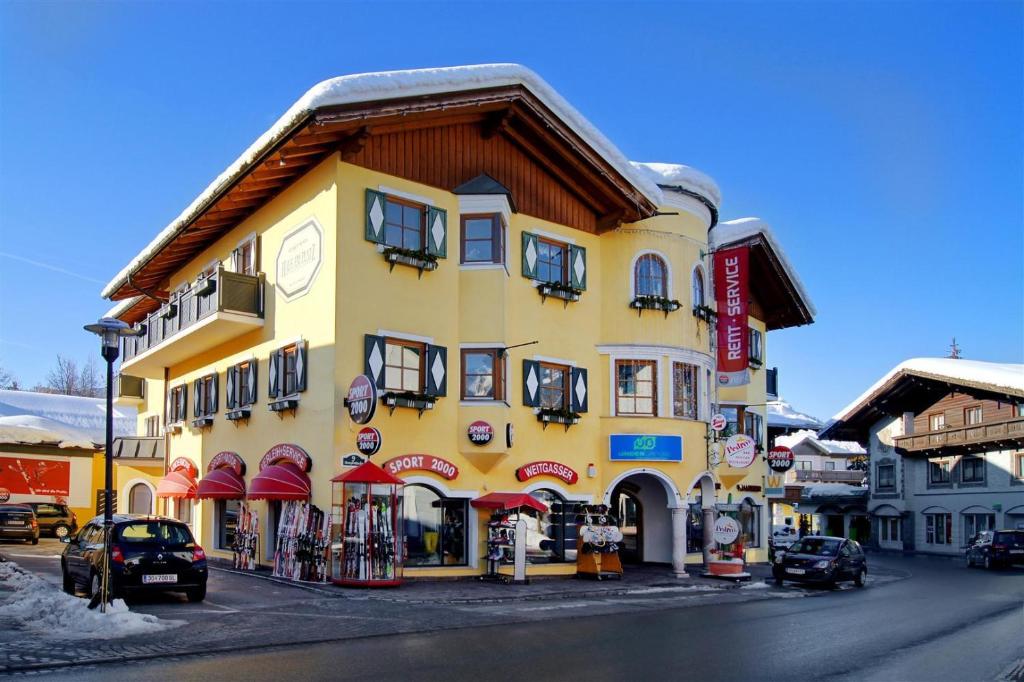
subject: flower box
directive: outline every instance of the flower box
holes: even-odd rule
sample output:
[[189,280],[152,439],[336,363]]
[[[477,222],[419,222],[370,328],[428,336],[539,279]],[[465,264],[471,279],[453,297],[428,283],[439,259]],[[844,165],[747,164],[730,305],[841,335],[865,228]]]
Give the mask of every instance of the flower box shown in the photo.
[[750,367],[755,369],[759,369],[764,365],[761,359],[753,357],[748,358],[748,363]]
[[633,299],[630,304],[630,307],[638,310],[638,316],[644,310],[655,310],[664,312],[666,316],[670,312],[674,312],[680,308],[681,304],[678,300],[674,300],[659,296],[641,295]]
[[180,434],[182,430],[182,422],[177,422],[166,425],[166,432],[172,434]]
[[544,429],[550,423],[565,425],[566,430],[571,426],[579,423],[581,416],[577,413],[568,411],[545,409],[541,409],[537,414],[537,419],[544,425]]
[[393,247],[384,249],[383,254],[385,259],[389,264],[392,271],[396,264],[400,264],[416,268],[418,269],[421,276],[423,271],[434,271],[438,266],[436,257],[423,251],[415,251]]
[[711,307],[704,305],[698,305],[693,307],[693,315],[699,319],[709,323],[716,317],[716,312]]
[[251,412],[251,408],[247,407],[236,409],[227,412],[225,416],[230,421],[237,421],[249,419]]
[[566,285],[554,283],[543,283],[537,287],[538,291],[543,298],[552,297],[561,299],[566,302],[572,302],[579,301],[581,296],[582,290]]
[[178,309],[176,304],[168,303],[161,311],[160,315],[163,319],[167,320],[176,317]]
[[426,410],[432,410],[436,401],[436,397],[428,395],[408,392],[406,393],[385,393],[380,397],[385,406],[389,408],[391,412],[398,407],[405,407],[415,409],[421,413]]
[[268,404],[268,410],[275,412],[282,412],[288,410],[294,410],[298,407],[299,399],[295,397],[277,400]]
[[216,280],[211,277],[204,277],[197,282],[195,293],[196,296],[206,296],[213,293],[216,289]]
[[202,416],[194,419],[191,423],[193,428],[201,429],[202,428],[209,427],[213,425],[214,419],[212,416]]

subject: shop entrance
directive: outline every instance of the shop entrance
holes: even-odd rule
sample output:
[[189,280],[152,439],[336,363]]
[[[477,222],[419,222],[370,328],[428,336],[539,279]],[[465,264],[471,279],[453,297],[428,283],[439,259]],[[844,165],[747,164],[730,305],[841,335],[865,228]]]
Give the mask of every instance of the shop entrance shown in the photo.
[[643,511],[642,505],[636,494],[636,487],[627,483],[621,483],[613,494],[612,513],[616,518],[623,535],[623,539],[620,545],[619,555],[622,562],[628,564],[635,564],[642,563],[643,549],[642,529],[643,525],[642,519]]
[[854,540],[862,544],[869,543],[871,532],[870,534],[871,524],[868,516],[854,515],[850,519],[850,528],[849,537]]
[[625,564],[658,563],[669,564],[672,560],[672,521],[666,484],[653,475],[646,473],[637,473],[624,478],[613,487],[608,498],[612,513],[616,518],[623,533],[623,540],[620,544],[620,557]]

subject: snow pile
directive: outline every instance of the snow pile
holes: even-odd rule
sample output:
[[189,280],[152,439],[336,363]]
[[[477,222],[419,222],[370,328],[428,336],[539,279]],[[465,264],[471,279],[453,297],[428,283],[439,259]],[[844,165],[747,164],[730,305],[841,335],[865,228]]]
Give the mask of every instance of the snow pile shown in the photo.
[[694,585],[690,586],[657,586],[627,590],[626,594],[632,595],[643,594],[674,593],[716,592],[720,591],[722,588],[703,585]]
[[767,402],[767,421],[769,426],[778,427],[802,427],[816,430],[824,426],[820,420],[812,416],[794,410],[788,402],[781,400]]
[[717,207],[721,206],[722,197],[720,189],[713,179],[704,173],[688,166],[677,164],[650,162],[640,162],[630,161],[631,165],[659,186],[665,188],[681,186],[685,189],[701,195]]
[[805,486],[802,491],[802,495],[805,499],[820,497],[824,498],[839,497],[859,497],[867,494],[869,488],[839,483],[821,483]]
[[[62,428],[70,428],[97,443],[102,443],[105,439],[105,399],[22,391],[0,390],[0,417],[29,416],[41,417],[60,424]],[[137,413],[135,408],[114,407],[114,436],[134,435],[136,431],[136,419]]]
[[770,587],[767,583],[762,581],[763,582],[752,582],[741,586],[740,589],[745,590],[760,590],[767,589]]
[[103,639],[153,633],[182,625],[185,621],[162,620],[154,616],[130,611],[123,600],[115,600],[104,615],[99,609],[89,610],[87,600],[62,593],[59,589],[10,562],[0,563],[0,596],[7,590],[13,591],[0,605],[0,618],[14,618],[24,630],[50,639]]
[[88,434],[70,427],[60,422],[43,417],[24,415],[0,417],[0,443],[17,444],[34,444],[56,445],[62,448],[72,448],[95,449],[97,445],[92,437]]
[[866,450],[858,443],[854,441],[843,441],[819,439],[816,432],[811,430],[799,430],[792,433],[776,437],[775,445],[787,447],[791,449],[805,442],[817,447],[818,449],[831,455],[842,456],[852,456],[867,455]]
[[960,382],[1006,390],[1024,395],[1024,364],[998,363],[961,359],[943,358],[913,358],[900,363],[833,417],[837,421],[842,421],[864,401],[900,373],[908,373],[930,378]]

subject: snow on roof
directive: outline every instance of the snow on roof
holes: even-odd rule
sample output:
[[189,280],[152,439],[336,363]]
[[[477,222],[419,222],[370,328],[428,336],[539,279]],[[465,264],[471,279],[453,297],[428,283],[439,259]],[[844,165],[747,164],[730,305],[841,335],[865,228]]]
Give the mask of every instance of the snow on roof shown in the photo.
[[136,304],[143,296],[134,296],[117,302],[102,316],[105,317],[117,318]]
[[873,394],[901,372],[906,372],[930,377],[993,387],[999,389],[1005,389],[1024,394],[1024,364],[998,363],[963,359],[943,358],[912,358],[898,364],[848,405],[841,410],[832,418],[836,421],[843,420]]
[[866,451],[860,444],[853,441],[843,441],[819,439],[816,432],[812,430],[800,430],[793,433],[779,436],[775,440],[775,445],[785,446],[791,449],[802,443],[806,442],[824,452],[830,455],[839,456],[847,456],[866,455]]
[[768,242],[793,285],[812,318],[816,316],[817,312],[811,300],[803,283],[768,223],[756,217],[747,217],[729,221],[721,222],[710,231],[709,238],[712,248],[760,235]]
[[867,494],[869,488],[861,486],[854,486],[842,483],[820,483],[804,486],[802,490],[802,497],[806,498],[825,497],[859,497]]
[[28,415],[0,416],[0,443],[40,445],[55,445],[61,448],[75,448],[94,449],[97,443],[91,435],[50,418]]
[[266,131],[259,137],[233,162],[176,218],[168,225],[123,269],[103,288],[102,297],[110,297],[126,281],[127,276],[170,242],[184,226],[200,212],[213,197],[263,155],[266,151],[303,121],[310,112],[322,107],[515,85],[524,86],[562,120],[637,189],[656,205],[662,203],[661,191],[648,175],[633,167],[617,147],[537,74],[522,65],[505,63],[368,73],[343,76],[323,81],[307,91]]
[[[24,391],[0,390],[0,417],[6,418],[21,417],[38,417],[47,419],[58,426],[56,430],[69,429],[71,433],[69,440],[87,439],[93,443],[103,443],[105,439],[105,400],[101,399]],[[134,435],[136,431],[136,409],[130,407],[114,406],[114,436]],[[18,442],[8,440],[3,442]],[[28,442],[39,443],[35,440]]]
[[651,179],[651,181],[663,188],[681,186],[704,197],[717,207],[721,206],[722,201],[720,188],[711,177],[704,173],[691,167],[679,164],[652,162],[641,162],[631,161],[632,166]]
[[769,427],[801,427],[819,430],[823,424],[820,420],[810,415],[796,411],[789,403],[783,400],[767,402],[767,422]]

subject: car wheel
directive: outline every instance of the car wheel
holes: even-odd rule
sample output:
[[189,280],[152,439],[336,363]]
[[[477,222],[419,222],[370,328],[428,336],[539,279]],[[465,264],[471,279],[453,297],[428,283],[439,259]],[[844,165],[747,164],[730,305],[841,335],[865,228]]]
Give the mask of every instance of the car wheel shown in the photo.
[[986,555],[983,560],[983,567],[987,570],[992,570],[994,567],[991,557]]
[[858,587],[864,587],[866,579],[867,574],[866,569],[862,568],[854,579],[854,584]]
[[186,592],[186,595],[189,602],[202,602],[205,598],[207,589],[205,585],[200,587],[191,589]]
[[70,532],[70,528],[67,526],[62,524],[56,526],[53,531],[56,538],[62,540],[68,536]]
[[89,587],[89,596],[93,599],[98,601],[101,597],[102,587],[102,579],[99,573],[94,573],[91,575]]

